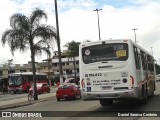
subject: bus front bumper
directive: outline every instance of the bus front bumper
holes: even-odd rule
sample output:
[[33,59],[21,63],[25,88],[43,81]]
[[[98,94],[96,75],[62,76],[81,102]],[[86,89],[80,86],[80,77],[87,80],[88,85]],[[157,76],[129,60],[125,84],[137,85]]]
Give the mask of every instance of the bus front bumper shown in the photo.
[[86,92],[82,91],[82,99],[85,100],[96,100],[109,99],[116,100],[125,99],[129,99],[138,98],[138,89],[129,89],[127,90],[121,90],[121,91],[119,90],[115,91],[117,90],[112,91],[94,92]]

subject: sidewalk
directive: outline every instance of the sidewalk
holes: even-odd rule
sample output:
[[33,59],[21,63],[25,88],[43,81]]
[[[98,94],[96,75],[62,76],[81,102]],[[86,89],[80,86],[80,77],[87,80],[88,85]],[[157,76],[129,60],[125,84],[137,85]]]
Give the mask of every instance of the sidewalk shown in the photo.
[[[23,106],[30,105],[30,102],[28,100],[27,95],[26,97],[14,99],[12,100],[1,101],[0,104],[0,110],[10,109],[11,108]],[[56,94],[57,93],[55,93],[57,88],[52,86],[51,88],[51,92],[50,93],[46,93],[38,95],[38,100],[34,101],[33,99],[32,104],[40,102],[45,101],[52,99],[54,99],[54,98]]]

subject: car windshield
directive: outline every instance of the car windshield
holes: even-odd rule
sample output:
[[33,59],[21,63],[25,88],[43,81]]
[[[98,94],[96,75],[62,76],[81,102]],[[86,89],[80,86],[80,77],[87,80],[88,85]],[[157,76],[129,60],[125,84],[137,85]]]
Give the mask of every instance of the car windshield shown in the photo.
[[58,89],[67,89],[71,87],[71,85],[69,84],[63,84],[65,85],[60,85]]
[[10,76],[9,79],[9,83],[8,81],[9,85],[21,85],[23,81],[22,76]]
[[[37,87],[42,87],[42,84],[36,84]],[[34,84],[32,84],[32,87],[34,87]]]
[[106,61],[126,61],[128,58],[128,44],[126,43],[113,43],[109,44],[102,44],[91,46],[86,47],[82,48],[82,54],[83,62],[86,64],[97,62]]
[[75,79],[73,78],[67,78],[65,81],[65,83],[75,83]]

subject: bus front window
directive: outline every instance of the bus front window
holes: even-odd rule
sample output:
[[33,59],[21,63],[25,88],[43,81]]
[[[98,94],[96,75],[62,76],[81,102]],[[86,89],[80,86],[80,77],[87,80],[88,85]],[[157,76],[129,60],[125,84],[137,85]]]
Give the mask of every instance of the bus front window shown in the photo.
[[9,85],[21,85],[23,81],[22,76],[10,76],[9,81]]

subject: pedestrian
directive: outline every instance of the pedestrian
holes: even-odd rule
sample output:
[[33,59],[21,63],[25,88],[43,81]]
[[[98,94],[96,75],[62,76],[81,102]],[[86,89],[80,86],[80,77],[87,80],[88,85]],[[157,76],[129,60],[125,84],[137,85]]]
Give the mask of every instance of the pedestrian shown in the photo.
[[6,86],[3,82],[3,93],[4,93],[6,89]]
[[60,82],[57,82],[56,86],[57,84],[57,88],[58,86],[59,88]]

